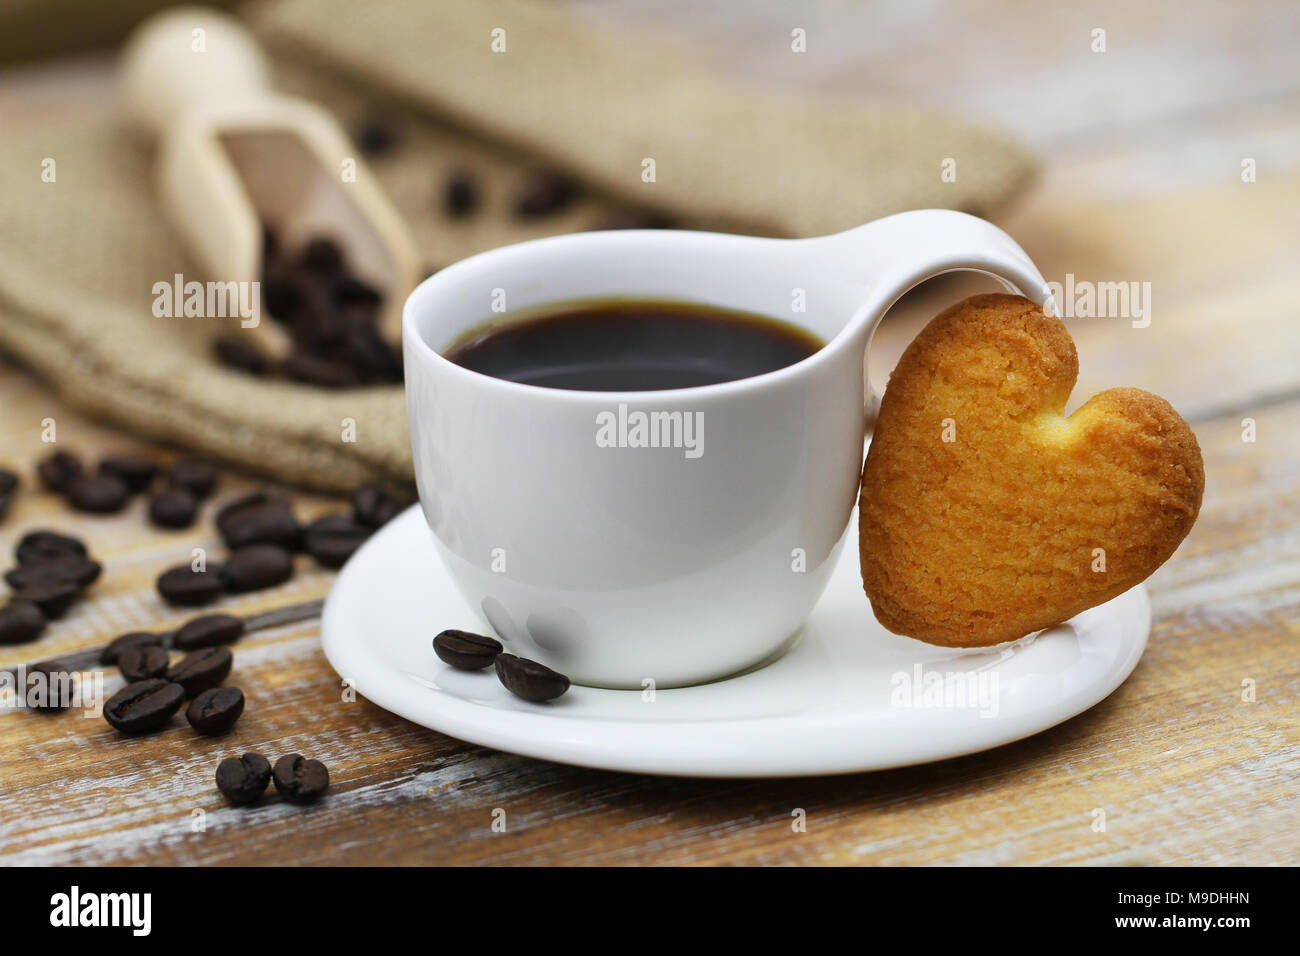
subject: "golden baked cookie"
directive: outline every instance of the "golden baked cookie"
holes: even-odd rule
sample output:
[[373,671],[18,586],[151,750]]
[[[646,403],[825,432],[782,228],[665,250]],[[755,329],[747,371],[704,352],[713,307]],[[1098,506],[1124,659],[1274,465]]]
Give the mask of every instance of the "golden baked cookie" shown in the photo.
[[1138,389],[1118,388],[1099,393],[1067,418],[1062,413],[1078,376],[1077,351],[1063,323],[1020,296],[983,294],[958,303],[933,319],[903,354],[885,392],[864,470],[860,498],[860,554],[863,585],[878,620],[889,630],[940,646],[983,646],[1016,639],[1111,599],[1145,579],[1172,554],[1197,519],[1204,483],[1202,456],[1193,432],[1166,400]]

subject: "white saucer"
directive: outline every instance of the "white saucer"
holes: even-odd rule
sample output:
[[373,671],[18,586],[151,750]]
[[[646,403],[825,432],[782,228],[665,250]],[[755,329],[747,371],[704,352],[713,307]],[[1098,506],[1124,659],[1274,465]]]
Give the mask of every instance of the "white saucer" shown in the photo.
[[[323,610],[323,647],[332,667],[367,699],[411,721],[469,742],[538,758],[611,770],[700,777],[756,777],[842,773],[904,766],[981,751],[1032,735],[1075,716],[1105,698],[1129,676],[1144,650],[1150,623],[1149,601],[1143,585],[1046,633],[992,650],[955,652],[891,634],[878,625],[861,590],[857,550],[847,542],[830,584],[792,649],[765,667],[712,684],[647,693],[573,686],[565,696],[548,704],[531,704],[509,695],[492,672],[455,671],[436,658],[430,641],[443,628],[484,631],[485,625],[459,594],[444,570],[417,504],[389,523],[358,551],[339,574]],[[919,667],[922,685],[946,678],[950,692],[945,706],[929,706],[922,692],[911,693]],[[977,701],[964,707],[958,688]],[[856,516],[846,533],[856,536]]]

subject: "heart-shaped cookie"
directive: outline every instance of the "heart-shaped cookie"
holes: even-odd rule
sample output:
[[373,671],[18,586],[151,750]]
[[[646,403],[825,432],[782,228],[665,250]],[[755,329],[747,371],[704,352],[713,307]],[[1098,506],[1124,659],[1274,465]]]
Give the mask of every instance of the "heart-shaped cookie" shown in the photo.
[[1077,351],[1063,323],[1021,296],[983,295],[967,299],[936,316],[908,347],[889,380],[864,469],[860,499],[860,553],[863,584],[879,622],[893,632],[945,646],[983,646],[1020,638],[1112,598],[1145,579],[1168,558],[1191,529],[1198,513],[1205,481],[1201,453],[1192,430],[1165,400],[1139,389],[1121,388],[1100,392],[1066,419],[1063,412],[1078,375]]

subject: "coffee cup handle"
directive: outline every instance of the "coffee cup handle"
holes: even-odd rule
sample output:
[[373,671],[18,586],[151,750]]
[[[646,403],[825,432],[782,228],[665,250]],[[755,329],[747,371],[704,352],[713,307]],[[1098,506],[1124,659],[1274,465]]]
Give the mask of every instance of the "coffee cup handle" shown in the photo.
[[[868,298],[854,321],[865,333],[865,338],[851,337],[868,347],[873,330],[890,307],[908,291],[925,280],[953,271],[976,271],[998,279],[1011,292],[1025,296],[1053,316],[1057,313],[1052,292],[1031,259],[1007,233],[983,219],[953,210],[930,209],[899,213],[818,241],[827,243],[821,262],[847,281],[868,282]],[[873,422],[880,399],[868,388],[866,396],[868,420]]]

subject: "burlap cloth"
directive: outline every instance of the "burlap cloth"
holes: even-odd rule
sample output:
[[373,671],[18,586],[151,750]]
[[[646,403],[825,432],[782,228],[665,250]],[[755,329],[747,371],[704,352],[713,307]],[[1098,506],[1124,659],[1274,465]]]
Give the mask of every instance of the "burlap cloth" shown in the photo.
[[[277,0],[244,10],[274,54],[280,88],[324,102],[349,128],[379,108],[399,129],[399,148],[371,163],[432,267],[508,242],[591,227],[612,210],[634,205],[663,210],[686,226],[798,236],[833,232],[902,209],[943,205],[985,214],[1023,185],[1032,172],[1032,160],[1002,136],[936,115],[798,100],[734,89],[678,61],[637,33],[603,31],[543,1]],[[409,482],[411,465],[402,392],[392,387],[335,392],[230,372],[212,361],[207,338],[226,319],[154,318],[152,285],[179,273],[202,279],[176,243],[155,200],[150,149],[117,114],[0,136],[0,345],[87,412],[138,432],[309,487],[343,490],[369,479],[391,485]],[[510,216],[511,201],[529,168],[541,164],[562,168],[591,187],[591,194],[560,215],[527,223]],[[482,187],[484,207],[466,220],[447,220],[440,210],[441,186],[452,169],[472,169]],[[942,183],[939,164],[950,155],[958,160],[958,182]],[[42,183],[38,173],[45,157],[56,159],[57,181]],[[506,53],[491,53],[491,30],[505,29]],[[642,182],[642,159],[655,159],[656,182]],[[355,421],[355,441],[345,441],[344,419]]]

